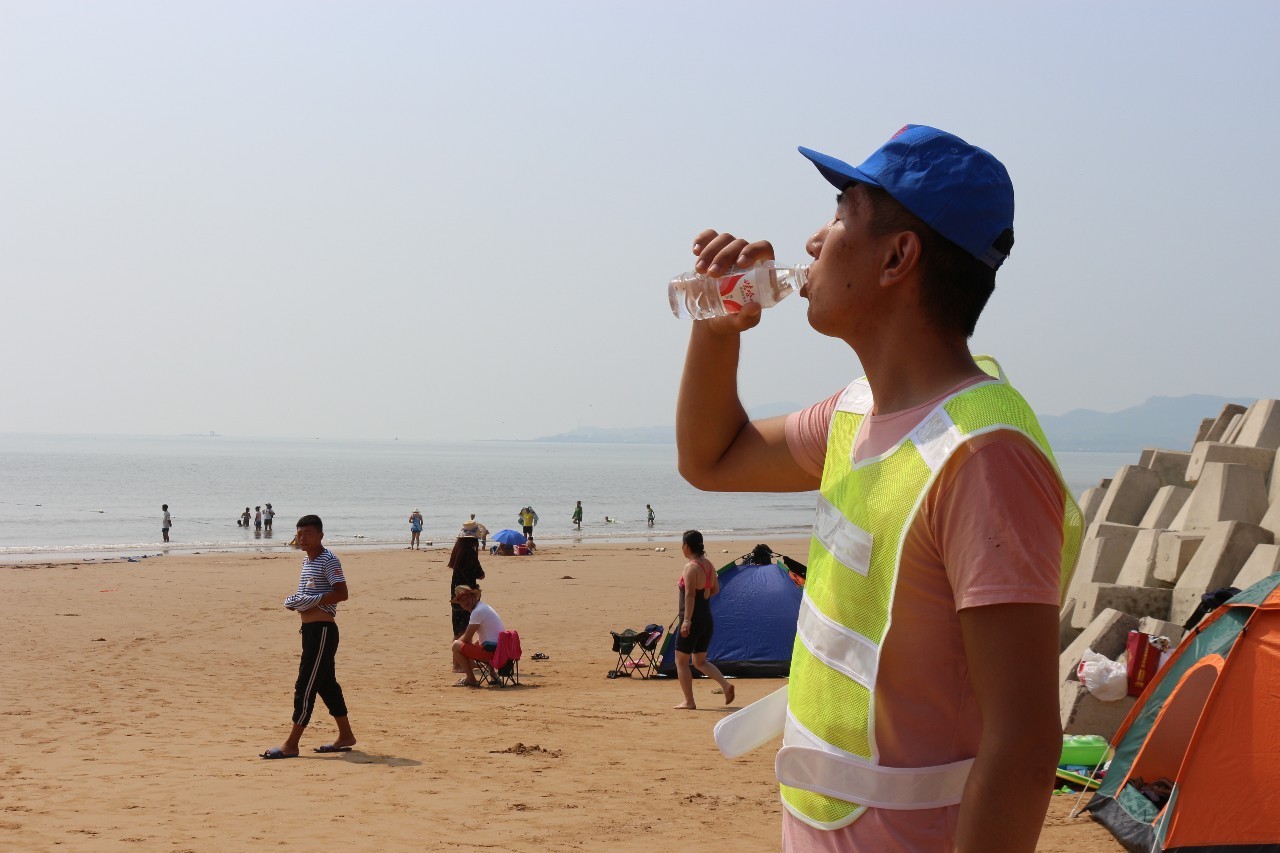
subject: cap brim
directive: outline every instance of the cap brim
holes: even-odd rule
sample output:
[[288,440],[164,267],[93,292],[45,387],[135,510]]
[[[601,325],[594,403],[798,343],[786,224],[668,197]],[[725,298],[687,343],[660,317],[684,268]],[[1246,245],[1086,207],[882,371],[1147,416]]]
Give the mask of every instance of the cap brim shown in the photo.
[[842,191],[849,182],[857,182],[879,187],[879,183],[858,169],[838,159],[799,145],[798,151],[813,163],[827,181]]

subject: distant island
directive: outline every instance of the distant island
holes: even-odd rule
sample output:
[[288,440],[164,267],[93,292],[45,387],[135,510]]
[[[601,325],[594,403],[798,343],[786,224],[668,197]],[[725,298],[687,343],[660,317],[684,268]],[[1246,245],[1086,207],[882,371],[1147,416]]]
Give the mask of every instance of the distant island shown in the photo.
[[[1081,408],[1061,415],[1041,416],[1041,424],[1052,446],[1060,451],[1111,452],[1135,452],[1150,447],[1175,450],[1190,450],[1196,427],[1202,419],[1216,417],[1226,404],[1235,403],[1248,406],[1254,398],[1185,395],[1178,397],[1156,396],[1138,405],[1111,414]],[[605,428],[588,426],[555,435],[532,439],[537,442],[625,444],[672,444],[675,440],[674,426]],[[774,403],[748,409],[752,418],[769,417],[798,410],[802,406],[792,403]]]
[[1150,398],[1141,404],[1111,414],[1084,409],[1073,410],[1062,415],[1041,417],[1041,424],[1053,448],[1063,451],[1138,451],[1149,448],[1189,451],[1197,429],[1203,419],[1216,417],[1228,403],[1249,406],[1256,398],[1186,395],[1177,397],[1158,396]]

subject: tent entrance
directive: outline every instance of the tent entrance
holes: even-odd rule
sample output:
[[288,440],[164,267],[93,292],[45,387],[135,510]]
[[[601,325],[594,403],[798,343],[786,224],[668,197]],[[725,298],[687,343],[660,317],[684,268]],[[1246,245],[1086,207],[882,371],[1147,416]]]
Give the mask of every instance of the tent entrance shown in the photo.
[[1140,777],[1148,782],[1165,777],[1176,784],[1191,741],[1197,730],[1206,704],[1217,682],[1224,660],[1218,655],[1210,655],[1200,661],[1186,673],[1167,701],[1156,720],[1143,746],[1129,770],[1129,778]]

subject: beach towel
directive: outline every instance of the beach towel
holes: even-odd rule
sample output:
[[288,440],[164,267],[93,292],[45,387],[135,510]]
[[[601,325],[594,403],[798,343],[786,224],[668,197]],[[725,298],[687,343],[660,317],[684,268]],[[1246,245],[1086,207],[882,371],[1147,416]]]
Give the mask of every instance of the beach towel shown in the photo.
[[522,654],[518,632],[511,630],[500,631],[497,647],[492,660],[492,664],[495,670],[500,670],[510,661],[520,659]]

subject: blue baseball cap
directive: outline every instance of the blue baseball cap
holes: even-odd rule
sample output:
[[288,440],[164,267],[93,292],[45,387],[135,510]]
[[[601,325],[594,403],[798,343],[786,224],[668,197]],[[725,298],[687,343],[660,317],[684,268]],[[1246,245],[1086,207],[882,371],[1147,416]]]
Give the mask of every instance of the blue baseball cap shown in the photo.
[[831,184],[842,190],[852,181],[880,188],[948,240],[996,270],[1009,254],[995,245],[1008,246],[1002,235],[1013,228],[1014,198],[1012,183],[1004,165],[988,152],[942,130],[922,125],[907,125],[856,168],[840,160],[804,147],[798,148]]

